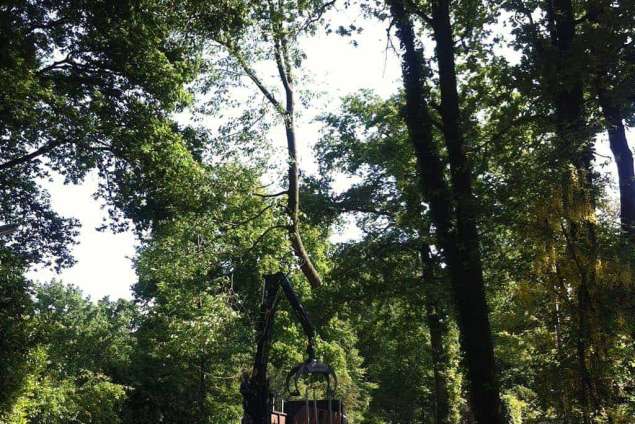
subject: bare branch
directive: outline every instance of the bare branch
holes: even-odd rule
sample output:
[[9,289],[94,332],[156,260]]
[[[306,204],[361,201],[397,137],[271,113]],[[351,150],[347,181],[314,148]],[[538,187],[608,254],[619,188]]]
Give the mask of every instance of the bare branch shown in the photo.
[[291,119],[294,111],[293,90],[291,85],[290,72],[290,68],[287,57],[283,59],[282,47],[281,42],[274,33],[274,54],[278,72],[284,88],[286,96],[286,106],[285,111],[287,115],[287,119]]
[[310,284],[312,288],[318,288],[323,284],[320,276],[314,266],[303,244],[299,231],[297,227],[289,229],[290,240],[295,253],[300,260],[300,268]]
[[258,77],[254,70],[247,64],[242,56],[238,53],[234,56],[247,75],[258,88],[267,99],[274,107],[278,113],[282,114],[286,113],[284,109],[277,99],[275,97],[265,86]]

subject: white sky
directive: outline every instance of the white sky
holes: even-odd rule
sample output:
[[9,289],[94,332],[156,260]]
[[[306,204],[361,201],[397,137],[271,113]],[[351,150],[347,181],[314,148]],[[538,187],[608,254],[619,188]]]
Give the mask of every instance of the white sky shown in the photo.
[[[392,52],[386,52],[386,26],[382,23],[357,18],[356,24],[364,28],[363,33],[355,37],[360,45],[353,47],[349,39],[334,35],[319,35],[303,42],[302,46],[307,56],[304,68],[310,73],[312,88],[317,92],[324,93],[315,103],[310,112],[305,111],[298,125],[298,136],[301,146],[299,150],[301,165],[306,172],[315,170],[310,150],[319,137],[319,125],[311,121],[320,113],[337,110],[340,97],[357,91],[363,88],[371,89],[381,96],[388,96],[395,93],[401,84],[399,60]],[[51,193],[53,208],[63,215],[78,218],[82,225],[78,243],[73,252],[78,264],[57,275],[49,269],[33,269],[28,276],[36,280],[45,281],[56,278],[78,286],[95,300],[105,296],[131,298],[130,287],[137,279],[131,265],[131,259],[135,253],[136,242],[132,233],[115,234],[96,231],[96,227],[102,224],[105,213],[92,196],[97,186],[97,176],[92,174],[80,185],[64,186],[62,178],[55,178],[53,182],[43,184]],[[598,143],[598,153],[610,157],[608,143],[604,140]],[[283,142],[284,136],[281,128],[273,128],[271,138]],[[343,22],[351,22],[351,12],[337,12],[337,19],[341,18]],[[607,169],[614,174],[614,167],[612,163]],[[629,140],[634,140],[632,131]]]
[[100,207],[100,203],[91,197],[97,188],[97,173],[91,173],[81,185],[64,185],[61,177],[54,178],[53,182],[43,184],[51,192],[51,200],[53,208],[62,215],[79,219],[82,226],[80,230],[79,243],[72,251],[77,262],[73,267],[66,269],[59,275],[52,270],[39,268],[31,271],[28,276],[36,280],[45,281],[56,278],[77,286],[94,299],[100,299],[106,296],[113,298],[131,298],[129,286],[137,280],[129,259],[135,254],[135,239],[132,233],[113,234],[109,232],[100,232],[95,229],[102,224],[107,214]]

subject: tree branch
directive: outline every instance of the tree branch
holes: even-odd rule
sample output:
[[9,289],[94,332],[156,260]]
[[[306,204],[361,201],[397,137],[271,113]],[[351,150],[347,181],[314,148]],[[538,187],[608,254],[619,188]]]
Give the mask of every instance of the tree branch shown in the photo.
[[47,153],[51,151],[63,143],[64,142],[59,141],[55,141],[47,144],[28,154],[21,157],[10,160],[1,164],[0,165],[0,170],[4,170],[13,167],[30,161],[37,157]]
[[275,97],[264,85],[258,77],[254,70],[249,67],[246,63],[243,58],[238,55],[237,59],[239,63],[247,75],[258,88],[267,99],[274,107],[279,114],[284,114],[284,110],[280,103]]
[[294,110],[293,91],[291,84],[289,68],[288,63],[285,64],[282,57],[281,50],[282,49],[280,40],[274,35],[275,40],[274,43],[274,54],[278,72],[286,94],[286,105],[285,112],[288,116],[287,119],[291,118]]
[[413,4],[409,1],[407,1],[405,5],[408,10],[408,12],[412,13],[419,17],[427,23],[428,25],[433,26],[433,21],[432,17],[428,15],[419,7]]
[[274,107],[279,114],[285,115],[285,110],[273,94],[262,82],[254,70],[249,66],[240,52],[235,48],[229,44],[218,40],[215,40],[220,44],[226,48],[231,55],[238,63],[249,78],[257,87],[261,92]]
[[38,74],[42,74],[55,68],[56,68],[61,65],[66,64],[72,65],[73,64],[71,60],[71,56],[69,53],[64,59],[57,61],[56,61],[49,65],[42,68],[37,71]]
[[285,195],[288,195],[288,191],[286,190],[284,191],[272,194],[265,194],[257,193],[253,193],[253,195],[264,198],[268,198],[277,197]]
[[329,8],[335,4],[337,0],[333,0],[325,3],[321,5],[313,15],[309,16],[293,35],[293,38],[295,38],[313,24],[319,21],[327,10]]
[[271,204],[269,205],[268,205],[253,216],[241,221],[231,222],[230,225],[235,228],[243,225],[253,221],[257,219],[263,215],[267,210],[271,209],[274,205],[275,204]]
[[266,236],[268,233],[276,229],[284,229],[289,228],[285,225],[277,225],[270,227],[263,232],[254,242],[250,248],[241,256],[244,257],[251,253],[257,246]]

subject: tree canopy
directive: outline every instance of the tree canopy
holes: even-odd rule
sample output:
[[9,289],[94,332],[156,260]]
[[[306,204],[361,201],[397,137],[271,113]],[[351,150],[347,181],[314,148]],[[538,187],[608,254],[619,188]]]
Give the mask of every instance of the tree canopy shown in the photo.
[[[334,395],[344,403],[349,423],[512,424],[628,424],[635,419],[635,181],[630,128],[635,121],[635,4],[630,0],[481,1],[408,0],[235,0],[39,1],[17,0],[0,4],[0,225],[11,224],[0,236],[0,423],[262,423],[244,410],[245,381],[254,381],[256,349],[266,335],[268,408],[291,396],[284,388],[287,371],[305,359],[305,330],[292,304],[278,302],[268,311],[265,275],[287,275],[316,328],[317,359],[332,366],[340,381]],[[81,222],[56,211],[45,181],[61,174],[65,184],[82,184],[90,174],[99,178],[94,204],[108,212],[100,231],[133,231],[137,238],[131,299],[91,299],[70,281],[31,281],[29,271],[37,265],[61,271],[72,266]],[[364,27],[379,28],[386,40],[386,57],[400,64],[400,84],[386,97],[372,86],[346,93],[336,102],[315,102],[325,89],[313,80],[310,58],[338,60],[306,46],[309,41],[331,37],[353,49],[368,36]],[[262,321],[273,310],[277,319]]]

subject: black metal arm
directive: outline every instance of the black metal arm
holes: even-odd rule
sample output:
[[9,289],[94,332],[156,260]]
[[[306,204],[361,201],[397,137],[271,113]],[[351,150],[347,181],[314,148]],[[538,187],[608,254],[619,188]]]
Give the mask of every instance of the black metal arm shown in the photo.
[[258,322],[257,335],[257,346],[254,364],[251,374],[245,373],[242,378],[241,391],[243,398],[244,415],[243,424],[270,424],[270,416],[272,408],[271,395],[269,391],[269,381],[267,377],[267,367],[271,345],[273,323],[279,300],[278,292],[281,287],[303,329],[308,341],[307,352],[308,358],[303,367],[294,368],[296,374],[300,371],[304,372],[305,368],[309,366],[308,370],[323,366],[315,360],[315,338],[316,332],[305,309],[287,277],[282,272],[265,276],[263,301]]
[[292,286],[286,275],[278,272],[278,280],[290,304],[302,326],[304,332],[308,340],[307,352],[310,361],[315,359],[315,337],[316,331],[310,320],[309,316]]

